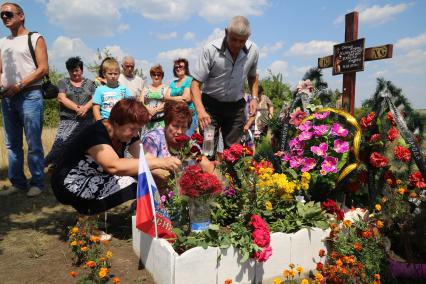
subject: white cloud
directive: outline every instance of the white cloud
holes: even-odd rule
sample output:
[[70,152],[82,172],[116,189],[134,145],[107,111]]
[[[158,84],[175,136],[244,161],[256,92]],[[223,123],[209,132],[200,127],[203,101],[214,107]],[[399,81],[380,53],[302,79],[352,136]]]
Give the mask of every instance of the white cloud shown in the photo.
[[303,56],[307,55],[309,56],[318,55],[322,55],[331,54],[333,51],[333,46],[337,43],[332,41],[327,41],[311,40],[313,41],[305,42],[300,42],[293,44],[288,51],[288,54],[293,55]]
[[415,37],[409,37],[398,40],[396,44],[395,45],[397,48],[408,49],[418,48],[419,47],[426,44],[426,32]]
[[392,61],[392,63],[395,67],[393,72],[401,74],[423,75],[426,74],[426,50],[419,49],[415,49],[410,51],[407,53],[400,56],[397,55]]
[[192,13],[197,7],[196,3],[201,1],[187,0],[170,0],[166,1],[152,0],[124,0],[123,5],[127,8],[142,15],[147,18],[155,20],[176,21],[180,21],[189,19]]
[[183,39],[186,40],[191,40],[195,38],[195,34],[191,32],[186,32],[184,35]]
[[121,14],[119,10],[120,6],[120,1],[116,0],[111,1],[95,0],[85,1],[51,0],[46,2],[46,13],[50,23],[61,27],[71,34],[77,35],[83,34],[87,36],[99,35],[100,36],[111,36],[118,32],[122,31],[126,29],[126,25],[120,24]]
[[231,0],[233,1],[225,0],[218,0],[214,1],[208,0],[203,0],[201,1],[196,1],[202,3],[197,10],[199,10],[198,15],[204,18],[210,22],[219,22],[224,20],[228,20],[235,15],[237,10],[239,15],[249,16],[251,15],[258,16],[262,14],[263,10],[268,4],[268,0]]
[[172,39],[177,38],[177,32],[172,32],[164,34],[158,33],[150,33],[158,39],[163,40],[168,40]]
[[289,74],[289,66],[287,62],[286,61],[278,60],[276,61],[275,61],[267,68],[267,72],[269,71],[274,75],[276,75],[280,73],[285,77]]
[[[409,4],[404,3],[400,4],[394,5],[387,4],[384,6],[374,5],[370,7],[362,6],[358,6],[353,9],[359,12],[359,22],[369,24],[381,24],[393,19],[393,15],[394,16],[404,11],[408,8]],[[334,22],[335,24],[339,24],[344,22],[345,16],[343,15],[339,15]]]
[[271,45],[266,45],[261,47],[259,53],[260,53],[260,57],[263,58],[267,57],[269,54],[270,53],[274,53],[281,49],[283,49],[282,48],[284,44],[282,41],[278,41]]

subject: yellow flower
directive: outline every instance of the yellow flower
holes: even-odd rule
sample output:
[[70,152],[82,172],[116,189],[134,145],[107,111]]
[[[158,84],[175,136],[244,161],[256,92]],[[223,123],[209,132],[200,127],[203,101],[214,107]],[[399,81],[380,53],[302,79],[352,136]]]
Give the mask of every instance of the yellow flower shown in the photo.
[[381,209],[382,209],[380,204],[376,204],[375,207],[375,208],[377,211],[381,211]]
[[352,223],[352,221],[350,220],[344,220],[343,223],[346,228],[347,228],[351,227]]
[[112,252],[111,251],[107,251],[106,255],[108,259],[109,258],[112,258]]
[[301,177],[303,178],[301,179],[306,179],[308,182],[311,178],[311,174],[308,172],[303,172],[305,173],[302,173]]
[[77,234],[79,232],[79,228],[78,227],[74,227],[71,229],[71,233],[73,234]]
[[386,183],[389,185],[393,184],[392,183],[392,179],[386,179]]
[[340,267],[344,264],[343,263],[340,259],[336,261],[336,265],[339,267]]
[[305,279],[301,280],[300,284],[309,284],[309,280],[308,279]]
[[303,269],[304,271],[303,267],[299,266],[296,268],[296,269],[299,275],[300,274],[303,272]]
[[321,273],[316,273],[314,274],[315,280],[321,281],[322,280],[323,280],[324,277],[323,276]]
[[398,193],[402,195],[404,195],[406,191],[406,189],[402,187],[398,189]]
[[293,269],[291,270],[290,271],[290,275],[293,279],[295,277],[296,273]]
[[72,246],[77,246],[77,241],[73,241],[69,244]]
[[397,185],[399,185],[403,182],[399,179],[397,179],[396,182]]
[[306,190],[310,189],[309,188],[309,183],[306,183],[302,182],[301,185],[301,189]]
[[376,225],[379,229],[384,227],[384,223],[380,220],[377,220],[376,223]]
[[266,201],[265,203],[265,207],[267,211],[271,212],[273,208],[272,205],[273,204],[269,201]]
[[286,279],[287,278],[290,276],[290,271],[286,269],[283,271],[283,275]]
[[106,276],[108,273],[108,268],[103,267],[102,269],[101,267],[98,273],[98,275],[101,279],[105,277],[106,277]]
[[280,278],[274,278],[273,281],[274,284],[281,284],[282,282]]

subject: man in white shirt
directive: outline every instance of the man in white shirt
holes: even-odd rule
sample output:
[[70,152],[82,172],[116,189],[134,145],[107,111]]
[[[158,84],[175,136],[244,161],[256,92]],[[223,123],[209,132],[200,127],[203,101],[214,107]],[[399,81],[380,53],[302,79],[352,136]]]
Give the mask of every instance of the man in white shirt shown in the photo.
[[134,97],[138,97],[140,96],[144,86],[144,82],[142,78],[134,74],[135,62],[134,58],[130,56],[125,56],[122,61],[122,71],[120,75],[118,80],[120,84],[126,86],[130,92],[131,96]]

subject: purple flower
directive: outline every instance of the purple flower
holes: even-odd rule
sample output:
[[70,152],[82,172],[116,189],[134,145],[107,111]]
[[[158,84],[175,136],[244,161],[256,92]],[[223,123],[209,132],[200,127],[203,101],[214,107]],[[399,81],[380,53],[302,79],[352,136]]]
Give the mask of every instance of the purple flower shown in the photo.
[[286,162],[289,162],[291,157],[290,153],[286,152],[285,151],[283,157],[282,155],[282,160]]
[[323,157],[326,157],[327,155],[328,146],[327,144],[323,142],[324,143],[319,144],[319,146],[311,146],[311,148],[310,148],[313,154]]
[[291,139],[289,143],[290,149],[292,152],[296,152],[298,156],[299,155],[303,154],[303,151],[305,146],[305,142],[303,141],[299,141],[298,137]]
[[320,125],[318,126],[313,126],[314,132],[315,137],[317,138],[325,134],[329,131],[329,126],[327,125]]
[[331,134],[335,136],[346,137],[348,134],[348,130],[344,128],[338,123],[334,123],[332,127]]
[[166,202],[167,198],[165,195],[162,195],[160,198],[161,202],[164,202],[162,203]]
[[172,191],[171,190],[168,194],[168,197],[171,198],[174,196],[174,192]]
[[303,172],[307,172],[313,169],[316,165],[316,160],[313,158],[304,158],[303,161],[303,166],[301,170]]
[[299,140],[301,141],[310,140],[312,138],[313,134],[313,132],[305,131],[304,131],[300,133],[298,137]]
[[335,173],[337,173],[337,165],[338,159],[334,157],[329,156],[325,158],[321,165],[322,171],[320,171],[322,175],[324,175],[330,172]]
[[299,156],[292,156],[290,159],[290,168],[296,168],[300,167],[300,166],[303,162],[303,157]]
[[331,112],[324,112],[322,113],[314,113],[313,117],[319,120],[322,120],[328,117],[330,113]]
[[235,196],[236,192],[233,188],[229,186],[225,186],[223,190],[225,196],[227,197],[231,197]]
[[308,120],[307,121],[300,125],[299,124],[299,128],[298,126],[299,130],[304,131],[309,131],[312,127],[312,122]]
[[339,139],[338,139],[334,141],[334,148],[333,148],[335,152],[340,153],[344,153],[348,151],[349,149],[349,143],[345,141],[343,141]]

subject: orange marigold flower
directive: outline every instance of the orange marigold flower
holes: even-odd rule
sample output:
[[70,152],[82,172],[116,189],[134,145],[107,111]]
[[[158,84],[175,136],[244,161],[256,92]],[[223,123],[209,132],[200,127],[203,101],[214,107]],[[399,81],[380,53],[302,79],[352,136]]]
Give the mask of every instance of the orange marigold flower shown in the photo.
[[381,284],[381,281],[379,280],[375,280],[374,279],[373,284]]
[[292,270],[295,266],[293,263],[290,263],[289,266]]
[[290,276],[290,271],[287,269],[286,268],[283,272],[283,276],[287,278]]
[[90,268],[94,268],[96,266],[96,262],[94,261],[87,261],[86,264],[86,266]]
[[309,280],[308,279],[305,279],[301,280],[300,284],[309,284]]
[[85,252],[88,251],[88,247],[86,246],[82,247],[81,246],[81,251]]
[[78,274],[74,271],[70,271],[68,274],[72,277],[75,278],[77,275]]
[[320,249],[319,251],[319,255],[320,257],[324,257],[325,255],[325,250],[324,249]]
[[295,277],[296,273],[293,269],[291,270],[290,271],[290,275],[292,278]]
[[348,275],[348,270],[347,269],[343,267],[341,270],[341,273],[344,275]]
[[73,241],[69,244],[72,246],[77,246],[77,241]]
[[397,185],[399,185],[403,182],[399,179],[397,179],[396,182]]
[[381,279],[380,274],[375,274],[373,275],[374,279],[379,280]]
[[100,269],[98,273],[98,275],[101,279],[106,277],[108,273],[108,268],[106,268],[104,267]]
[[101,262],[107,261],[108,260],[104,257],[100,257],[99,260]]
[[382,227],[383,229],[384,225],[383,221],[379,220],[377,220],[376,223],[377,228],[381,229]]
[[340,259],[336,261],[336,265],[339,267],[340,267],[344,264],[343,263]]
[[96,243],[100,241],[100,237],[92,235],[90,238],[90,241],[94,243]]
[[273,284],[281,284],[282,282],[280,278],[274,278],[273,280]]
[[398,189],[397,192],[402,195],[404,195],[406,193],[406,189],[401,187],[401,188]]
[[386,183],[389,185],[392,185],[393,182],[392,179],[386,179]]
[[354,256],[348,256],[346,260],[347,263],[352,265],[355,264],[355,260]]
[[337,252],[336,251],[332,251],[330,255],[332,259],[336,259],[337,257]]
[[315,280],[322,281],[324,278],[322,274],[320,273],[315,273],[314,278],[315,276]]
[[354,249],[358,251],[361,251],[362,249],[362,244],[358,242],[357,241],[354,245]]
[[106,253],[107,258],[112,258],[112,252],[111,251],[107,251],[107,255]]
[[107,245],[109,244],[109,240],[104,240],[103,239],[102,244]]
[[381,211],[382,209],[380,204],[376,204],[375,207],[375,208],[377,211]]
[[82,241],[81,239],[78,243],[79,245],[83,245],[84,243],[83,239]]
[[382,197],[381,200],[382,203],[386,203],[387,202],[387,198],[386,197]]
[[116,277],[115,276],[112,280],[113,283],[116,284],[120,283],[121,282],[120,278]]
[[416,198],[417,197],[417,193],[415,192],[411,192],[410,195],[411,198]]
[[71,229],[71,233],[73,234],[77,234],[79,232],[79,228],[78,227],[74,227]]
[[224,284],[232,284],[233,280],[231,279],[226,279],[224,282]]
[[303,272],[304,268],[301,266],[297,266],[296,271],[297,269],[298,274],[301,274]]
[[332,223],[329,225],[332,230],[336,229],[337,228],[337,224],[336,223]]
[[361,233],[362,237],[366,238],[370,238],[372,235],[371,231],[364,231]]
[[347,228],[351,227],[352,223],[352,221],[350,220],[344,220],[344,222],[343,223],[346,228]]

